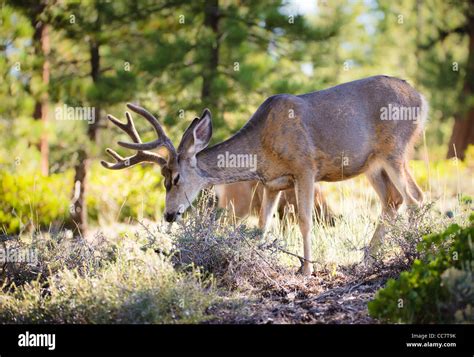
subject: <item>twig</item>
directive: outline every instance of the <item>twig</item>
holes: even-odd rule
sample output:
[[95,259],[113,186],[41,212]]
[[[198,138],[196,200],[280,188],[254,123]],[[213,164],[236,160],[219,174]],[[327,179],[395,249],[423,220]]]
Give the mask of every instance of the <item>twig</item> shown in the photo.
[[302,264],[303,266],[304,262],[308,262],[315,265],[316,261],[312,261],[305,258],[301,256],[283,249],[278,247],[275,248],[287,254],[295,257],[299,259],[301,264]]
[[365,283],[365,281],[362,281],[357,284],[352,286],[351,286],[348,292],[350,294],[352,291],[353,290],[358,287]]

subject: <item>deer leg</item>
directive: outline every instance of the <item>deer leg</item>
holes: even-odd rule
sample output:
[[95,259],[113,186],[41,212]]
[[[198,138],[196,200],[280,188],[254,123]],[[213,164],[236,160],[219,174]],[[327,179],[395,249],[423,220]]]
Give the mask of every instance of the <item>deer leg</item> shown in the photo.
[[305,262],[304,260],[302,271],[305,276],[311,275],[313,271],[311,243],[313,222],[312,218],[312,214],[314,202],[314,175],[308,175],[303,177],[298,178],[295,183],[295,190],[298,209],[298,216],[300,229],[303,239],[304,256]]
[[316,217],[319,221],[323,222],[331,226],[335,226],[335,216],[324,197],[321,187],[317,184],[315,184],[314,191],[314,203],[315,207]]
[[403,197],[403,199],[406,203],[409,208],[418,207],[420,203],[414,197],[410,191],[410,187],[408,183],[406,165],[406,161],[399,161],[392,160],[388,161],[385,161],[383,166],[389,177],[392,182]]
[[282,191],[275,190],[271,190],[264,186],[263,194],[262,203],[260,211],[259,220],[259,226],[263,231],[265,235],[267,233],[270,226],[274,211],[278,204],[279,199]]
[[417,184],[409,170],[408,167],[407,163],[405,163],[404,167],[408,185],[411,193],[414,197],[419,203],[423,202],[423,193],[419,186]]
[[378,225],[377,226],[373,236],[369,244],[369,248],[364,259],[367,259],[375,253],[379,247],[382,240],[385,234],[385,221],[392,219],[395,217],[399,208],[403,202],[403,198],[388,176],[385,170],[381,169],[367,173],[367,177],[380,199],[382,206],[382,210]]

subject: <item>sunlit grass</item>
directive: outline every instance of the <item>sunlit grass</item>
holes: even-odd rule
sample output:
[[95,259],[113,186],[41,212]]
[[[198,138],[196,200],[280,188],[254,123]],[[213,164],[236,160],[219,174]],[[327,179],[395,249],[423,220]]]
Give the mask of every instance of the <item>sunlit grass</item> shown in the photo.
[[0,283],[0,323],[198,323],[208,319],[207,309],[215,300],[213,281],[210,277],[203,277],[198,268],[190,267],[185,271],[175,268],[168,256],[156,253],[152,248],[146,246],[146,233],[130,235],[126,233],[120,237],[108,240],[104,235],[96,235],[94,243],[79,238],[49,232],[33,238],[25,237],[20,241],[9,243],[8,247],[18,249],[34,249],[38,256],[37,262],[17,263],[9,263],[3,267]]
[[[314,226],[312,246],[313,260],[317,262],[317,266],[323,267],[328,265],[345,266],[361,262],[363,257],[363,250],[369,243],[374,232],[381,209],[378,197],[368,181],[363,175],[350,180],[336,183],[321,183],[327,201],[337,216],[334,227],[316,221]],[[473,205],[463,201],[463,197],[474,197],[474,178],[471,167],[466,163],[455,160],[446,160],[428,163],[418,160],[410,161],[410,167],[417,181],[425,194],[425,202],[433,202],[433,210],[437,212],[440,220],[448,215],[459,218],[468,216],[469,212]],[[301,255],[303,250],[301,236],[299,228],[294,219],[285,217],[282,221],[275,219],[272,226],[274,234],[282,239],[289,251]],[[298,258],[282,254],[282,260],[290,266],[299,266]],[[246,221],[250,224],[256,224],[256,218],[251,218]],[[405,214],[405,206],[401,207],[400,214]]]

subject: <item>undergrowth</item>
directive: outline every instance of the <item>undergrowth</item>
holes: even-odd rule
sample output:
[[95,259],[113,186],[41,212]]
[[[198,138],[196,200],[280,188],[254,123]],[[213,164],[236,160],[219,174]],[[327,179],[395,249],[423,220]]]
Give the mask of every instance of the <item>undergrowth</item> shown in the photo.
[[210,277],[203,277],[199,269],[189,268],[185,271],[175,268],[169,258],[143,246],[135,237],[123,237],[117,240],[107,240],[104,244],[99,237],[93,244],[78,238],[51,235],[43,240],[26,240],[4,245],[9,249],[26,250],[37,250],[36,261],[5,265],[1,271],[2,281],[0,300],[0,323],[195,323],[204,321],[209,318],[206,311],[215,299],[214,280]]
[[[397,276],[417,262],[429,258],[424,251],[416,249],[426,235],[439,232],[455,221],[462,225],[465,213],[452,219],[427,204],[410,215],[402,214],[387,226],[387,235],[381,250],[371,266],[366,266],[360,261],[353,263],[354,259],[341,259],[333,265],[322,264],[316,268],[316,277],[306,278],[297,275],[298,251],[299,232],[294,226],[263,237],[262,232],[242,222],[238,222],[226,212],[214,208],[213,196],[204,195],[195,208],[180,222],[171,226],[145,223],[126,227],[135,231],[109,237],[100,231],[87,239],[73,236],[70,232],[62,229],[46,232],[36,231],[29,235],[4,237],[0,245],[4,252],[34,252],[34,260],[0,264],[0,323],[199,323],[213,320],[213,314],[224,299],[228,302],[238,295],[246,298],[238,300],[232,309],[240,309],[248,298],[261,298],[291,294],[298,290],[310,298],[313,293],[323,294],[324,289],[339,289],[333,285],[341,280],[350,290],[375,277]],[[357,231],[351,218],[338,218],[334,227],[316,226],[316,230],[325,231],[327,236],[319,237],[321,244],[314,244],[315,257],[322,260],[336,242],[342,251],[335,257],[359,254],[368,223],[362,220],[362,230]],[[449,288],[467,277],[447,269],[442,278]]]

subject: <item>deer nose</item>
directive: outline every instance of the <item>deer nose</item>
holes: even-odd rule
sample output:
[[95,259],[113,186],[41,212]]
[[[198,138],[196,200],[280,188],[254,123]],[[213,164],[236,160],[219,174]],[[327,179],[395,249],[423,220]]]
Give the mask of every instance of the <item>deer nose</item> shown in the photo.
[[168,222],[173,222],[176,218],[176,212],[172,213],[167,212],[166,214],[165,212],[165,220]]

